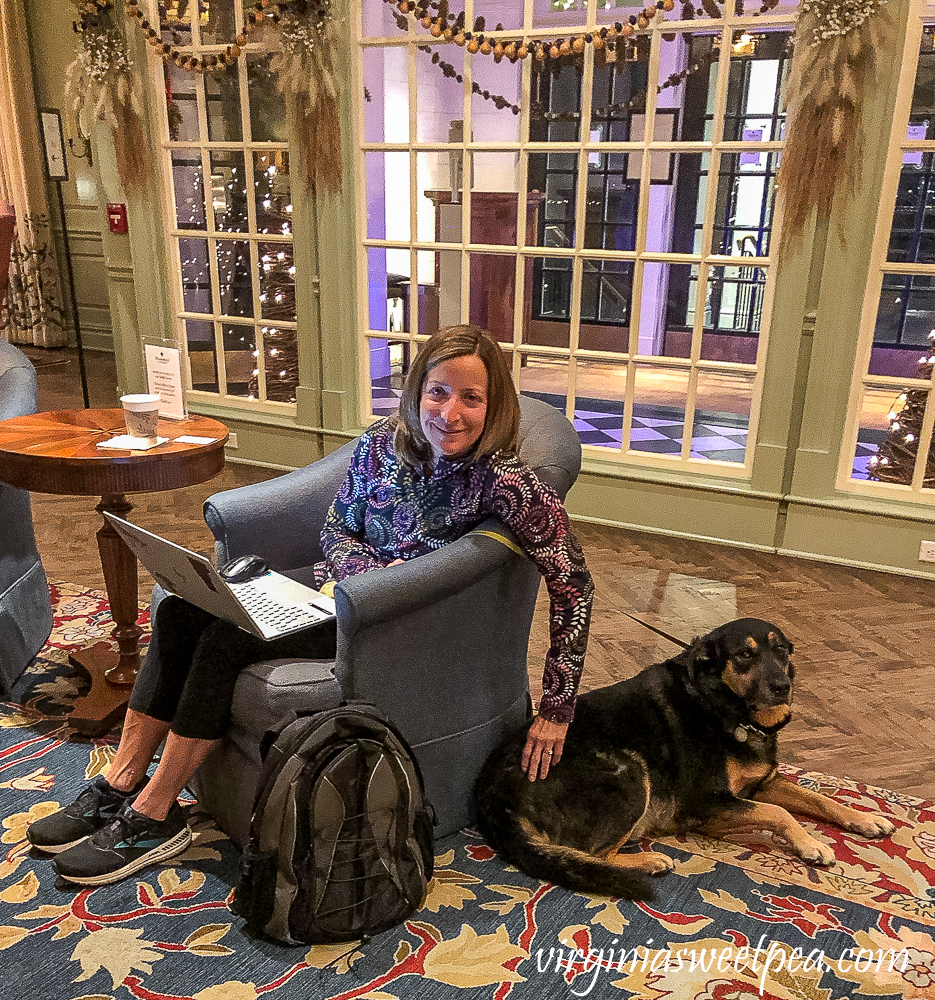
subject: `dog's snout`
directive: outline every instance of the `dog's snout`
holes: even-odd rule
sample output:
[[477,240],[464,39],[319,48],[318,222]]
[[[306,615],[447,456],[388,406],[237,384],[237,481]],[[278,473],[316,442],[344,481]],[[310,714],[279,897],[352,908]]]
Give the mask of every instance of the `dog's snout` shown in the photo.
[[791,688],[791,683],[787,676],[782,678],[776,678],[770,681],[769,687],[772,694],[778,697],[787,697]]

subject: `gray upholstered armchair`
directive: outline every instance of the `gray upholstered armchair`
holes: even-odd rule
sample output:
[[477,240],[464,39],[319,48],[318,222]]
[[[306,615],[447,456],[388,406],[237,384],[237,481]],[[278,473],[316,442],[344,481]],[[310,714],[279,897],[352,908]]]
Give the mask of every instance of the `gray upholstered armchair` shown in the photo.
[[[273,661],[248,667],[237,680],[231,732],[196,774],[192,783],[195,794],[235,842],[245,843],[260,766],[259,744],[266,730],[286,714],[332,707],[343,698],[372,701],[396,722],[416,752],[438,820],[437,836],[452,832],[471,821],[471,787],[484,759],[499,741],[528,718],[527,644],[540,576],[501,523],[493,519],[444,548],[401,565],[347,579],[336,587],[338,653],[334,661]],[[346,473],[355,441],[312,465],[261,484],[216,494],[205,503],[205,518],[215,536],[218,563],[247,552],[262,554],[279,571],[288,572],[321,559],[319,536],[325,515]],[[580,471],[580,440],[566,417],[544,402],[523,396],[520,456],[564,497]]]
[[[52,625],[52,613],[48,585],[36,546],[28,492],[8,486],[0,481],[0,581],[0,691],[6,698],[11,687],[48,638]],[[34,368],[22,352],[0,339],[0,420],[36,412],[36,377]]]

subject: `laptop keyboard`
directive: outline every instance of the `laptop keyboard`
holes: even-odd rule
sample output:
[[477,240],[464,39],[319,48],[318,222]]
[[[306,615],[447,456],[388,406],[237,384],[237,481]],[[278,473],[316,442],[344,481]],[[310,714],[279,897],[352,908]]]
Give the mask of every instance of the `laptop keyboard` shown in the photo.
[[236,593],[239,601],[255,621],[267,627],[278,631],[291,630],[301,627],[310,626],[326,620],[329,616],[312,604],[285,604],[270,597],[266,594],[249,587],[238,587]]

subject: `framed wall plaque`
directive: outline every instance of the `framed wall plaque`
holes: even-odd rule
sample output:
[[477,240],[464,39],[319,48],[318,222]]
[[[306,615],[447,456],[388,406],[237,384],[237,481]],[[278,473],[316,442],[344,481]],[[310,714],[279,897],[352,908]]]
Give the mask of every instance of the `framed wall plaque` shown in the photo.
[[42,108],[39,114],[40,129],[42,137],[42,143],[48,179],[55,181],[67,181],[69,175],[66,161],[61,116],[58,109]]

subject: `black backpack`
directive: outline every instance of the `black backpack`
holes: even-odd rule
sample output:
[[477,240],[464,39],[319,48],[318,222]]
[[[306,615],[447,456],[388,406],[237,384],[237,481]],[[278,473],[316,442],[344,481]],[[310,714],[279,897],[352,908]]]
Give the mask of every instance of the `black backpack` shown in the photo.
[[421,773],[403,736],[373,705],[356,703],[294,719],[265,740],[264,763],[251,822],[251,838],[242,855],[240,877],[232,908],[246,919],[247,927],[285,944],[320,943],[365,939],[404,921],[423,905],[434,864],[432,808],[425,798]]

